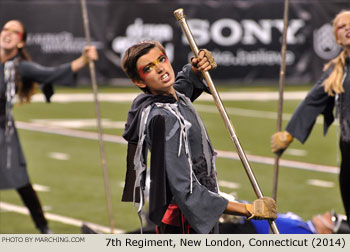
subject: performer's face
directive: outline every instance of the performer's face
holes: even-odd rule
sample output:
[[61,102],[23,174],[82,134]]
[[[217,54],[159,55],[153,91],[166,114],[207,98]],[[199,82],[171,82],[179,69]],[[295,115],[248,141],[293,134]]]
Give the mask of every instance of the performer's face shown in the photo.
[[139,75],[142,79],[142,81],[134,81],[134,84],[141,88],[149,87],[148,88],[152,94],[173,94],[174,92],[173,86],[175,78],[175,75],[171,64],[166,56],[159,48],[156,47],[151,49],[148,53],[140,57],[137,62],[137,68]]
[[326,212],[326,213],[315,216],[312,218],[312,222],[314,225],[318,234],[332,234],[333,229],[334,225],[332,221],[332,215],[328,212]]
[[350,48],[350,14],[345,14],[341,16],[340,17],[337,23],[336,30],[337,43],[342,46],[348,48]]
[[3,27],[0,34],[0,47],[3,49],[8,50],[12,50],[23,47],[24,46],[24,42],[22,41],[23,31],[24,33],[23,28],[21,24],[17,21],[14,20],[7,22]]

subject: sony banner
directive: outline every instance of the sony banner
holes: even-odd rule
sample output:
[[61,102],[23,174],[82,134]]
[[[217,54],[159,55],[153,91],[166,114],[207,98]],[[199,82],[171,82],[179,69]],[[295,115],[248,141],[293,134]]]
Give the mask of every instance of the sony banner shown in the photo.
[[[199,48],[205,48],[212,51],[219,67],[211,73],[214,81],[239,83],[274,82],[279,79],[281,57],[280,57],[283,29],[283,17],[284,1],[269,0],[261,1],[155,1],[87,1],[92,42],[99,49],[100,59],[96,66],[100,82],[108,84],[121,84],[125,78],[120,66],[120,62],[124,52],[130,45],[136,42],[149,39],[159,40],[164,45],[176,71],[180,70],[183,65],[187,63],[192,55],[190,48],[173,14],[175,9],[184,8],[188,22]],[[80,1],[2,1],[0,3],[0,11],[1,25],[7,20],[16,18],[24,21],[29,32],[27,46],[34,60],[45,65],[56,65],[73,59],[79,55],[85,43],[81,13]],[[331,22],[334,15],[343,9],[350,8],[349,0],[325,1],[304,0],[306,1],[290,1],[286,59],[287,66],[286,75],[287,81],[294,83],[302,83],[314,81],[319,77],[324,64],[337,55],[340,51],[333,38]],[[89,76],[86,70],[81,79],[81,83]]]

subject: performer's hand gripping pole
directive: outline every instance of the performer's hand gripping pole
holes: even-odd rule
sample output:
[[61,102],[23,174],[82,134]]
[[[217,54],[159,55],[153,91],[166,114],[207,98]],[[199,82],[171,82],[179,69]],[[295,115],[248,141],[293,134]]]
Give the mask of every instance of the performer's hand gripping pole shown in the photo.
[[[223,105],[218,93],[208,72],[204,70],[202,73],[208,85],[211,92],[213,98],[220,113],[229,132],[231,138],[237,150],[237,152],[245,169],[251,183],[256,194],[257,198],[262,198],[263,196],[259,186],[243,150],[235,132],[231,122]],[[182,29],[186,36],[192,50],[195,56],[198,57],[199,50],[194,39],[192,34],[186,21],[185,16],[183,9],[178,9],[173,12]],[[273,233],[280,234],[274,221],[269,221],[270,227]]]
[[[97,121],[98,136],[99,142],[101,162],[103,170],[104,180],[105,191],[110,225],[111,233],[114,233],[114,222],[111,196],[109,182],[107,165],[105,152],[103,139],[101,119],[99,104],[97,86],[95,66],[93,61],[89,61],[89,67],[92,84],[95,106],[95,110]],[[90,45],[91,43],[89,27],[87,9],[85,0],[81,0],[82,15],[83,17],[84,31],[86,39],[87,44]]]

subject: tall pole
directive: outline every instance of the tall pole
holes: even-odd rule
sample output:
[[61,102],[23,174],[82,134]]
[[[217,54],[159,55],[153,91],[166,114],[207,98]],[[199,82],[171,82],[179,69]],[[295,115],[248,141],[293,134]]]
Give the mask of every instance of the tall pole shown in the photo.
[[[106,158],[104,144],[103,139],[101,119],[99,104],[97,86],[95,66],[93,61],[89,61],[89,68],[91,77],[95,107],[95,111],[97,120],[97,124],[99,144],[101,162],[103,170],[105,192],[107,203],[108,212],[110,228],[112,233],[114,233],[114,219],[113,215],[111,195],[110,190],[108,172]],[[84,30],[86,39],[86,42],[89,46],[91,43],[87,9],[85,0],[81,0],[82,15],[83,17]]]
[[[278,114],[277,123],[277,132],[281,131],[282,125],[283,103],[283,98],[285,82],[286,60],[287,37],[288,22],[289,0],[285,0],[284,5],[284,20],[283,37],[281,49],[281,65],[280,69],[279,92]],[[278,152],[276,153],[275,154],[274,167],[273,190],[272,196],[277,202],[278,172],[279,174],[279,160],[281,156],[282,152]]]
[[[220,113],[229,132],[231,138],[237,150],[239,156],[255,192],[258,198],[262,198],[263,196],[257,181],[250,166],[246,156],[240,143],[230,120],[224,106],[223,105],[218,93],[211,78],[210,74],[206,71],[202,71],[203,76],[207,83],[211,92],[213,98]],[[175,17],[180,24],[186,36],[192,50],[195,56],[198,57],[199,50],[194,39],[192,34],[186,21],[185,16],[183,9],[178,9],[174,11]],[[273,233],[280,234],[274,221],[270,221],[270,227]]]

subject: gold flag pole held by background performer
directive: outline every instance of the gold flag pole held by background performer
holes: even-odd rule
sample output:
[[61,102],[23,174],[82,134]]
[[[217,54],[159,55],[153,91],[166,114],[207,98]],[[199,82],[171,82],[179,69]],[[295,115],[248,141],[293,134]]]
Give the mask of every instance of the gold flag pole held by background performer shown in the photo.
[[[252,185],[257,197],[262,199],[263,195],[255,177],[240,143],[234,130],[231,122],[224,107],[217,91],[214,85],[210,75],[207,71],[203,71],[202,73],[208,85],[217,107],[220,113],[229,132],[231,138],[237,150],[237,152],[240,158]],[[194,39],[192,34],[186,21],[185,16],[183,9],[178,9],[174,11],[175,17],[180,24],[182,29],[186,36],[192,50],[195,56],[198,57],[199,50]],[[270,227],[273,233],[280,234],[274,221],[269,221]]]
[[[114,222],[111,197],[109,182],[107,166],[106,158],[103,139],[102,130],[101,118],[98,97],[97,90],[97,86],[95,66],[93,61],[89,61],[89,67],[91,78],[93,90],[96,116],[97,120],[98,138],[99,140],[100,154],[103,171],[104,179],[105,192],[107,201],[107,206],[108,210],[111,233],[114,233]],[[88,19],[87,9],[85,0],[81,0],[82,15],[83,17],[84,30],[87,44],[90,45],[91,43],[89,28]]]

